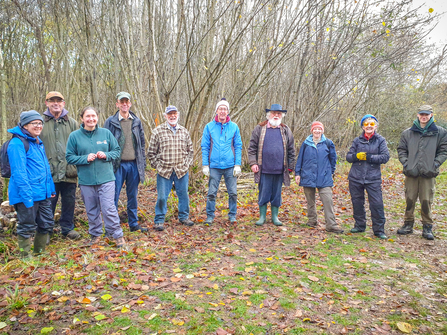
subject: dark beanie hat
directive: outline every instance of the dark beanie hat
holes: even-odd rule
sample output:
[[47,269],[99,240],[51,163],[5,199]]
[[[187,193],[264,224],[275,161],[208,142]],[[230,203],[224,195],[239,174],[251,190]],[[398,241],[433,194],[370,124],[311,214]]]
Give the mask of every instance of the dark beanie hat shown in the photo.
[[31,111],[26,111],[21,113],[20,116],[20,125],[23,126],[35,120],[39,120],[43,122],[43,118],[42,117],[38,112],[34,110],[29,110]]

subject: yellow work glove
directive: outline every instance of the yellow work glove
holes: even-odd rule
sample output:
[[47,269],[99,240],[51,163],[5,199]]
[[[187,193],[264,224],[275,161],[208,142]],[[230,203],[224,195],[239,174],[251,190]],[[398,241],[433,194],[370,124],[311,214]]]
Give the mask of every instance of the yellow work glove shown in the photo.
[[366,160],[367,156],[366,157],[366,152],[360,152],[356,154],[356,157],[360,160]]

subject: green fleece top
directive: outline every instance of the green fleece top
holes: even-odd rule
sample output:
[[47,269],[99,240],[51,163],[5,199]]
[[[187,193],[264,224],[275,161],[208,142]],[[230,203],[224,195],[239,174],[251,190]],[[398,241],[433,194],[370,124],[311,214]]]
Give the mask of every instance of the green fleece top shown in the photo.
[[[117,141],[111,132],[108,129],[97,127],[92,131],[88,131],[84,129],[83,123],[80,129],[71,133],[68,139],[66,151],[66,159],[69,164],[76,165],[78,173],[79,185],[100,185],[115,180],[115,176],[113,171],[112,160],[120,157],[120,148]],[[99,151],[105,152],[107,158],[105,160],[97,158],[93,162],[88,162],[87,158],[90,153],[96,154]]]

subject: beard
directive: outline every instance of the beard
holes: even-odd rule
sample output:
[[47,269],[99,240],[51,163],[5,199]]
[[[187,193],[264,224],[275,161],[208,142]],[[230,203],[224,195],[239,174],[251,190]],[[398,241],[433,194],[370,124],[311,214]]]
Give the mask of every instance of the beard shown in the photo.
[[272,117],[269,121],[270,125],[274,127],[278,127],[281,124],[282,118],[276,120],[273,118]]

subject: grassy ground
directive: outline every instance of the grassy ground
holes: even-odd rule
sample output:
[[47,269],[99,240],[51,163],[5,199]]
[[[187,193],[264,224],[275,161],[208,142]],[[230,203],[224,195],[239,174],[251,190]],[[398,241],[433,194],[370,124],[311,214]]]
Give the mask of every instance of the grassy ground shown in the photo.
[[[254,226],[257,215],[257,192],[255,186],[239,192],[238,224],[231,227],[226,219],[228,198],[222,191],[217,202],[217,215],[214,226],[204,226],[206,186],[191,195],[191,215],[197,223],[194,227],[182,227],[176,218],[175,197],[170,200],[167,229],[163,232],[150,231],[147,235],[125,231],[128,247],[122,251],[114,250],[112,241],[94,248],[87,246],[86,215],[79,209],[76,226],[86,239],[75,243],[56,238],[45,255],[25,261],[18,260],[15,239],[8,231],[1,236],[0,250],[4,258],[0,272],[0,332],[12,334],[58,333],[117,334],[375,334],[411,333],[416,334],[447,334],[446,228],[445,224],[447,173],[443,172],[438,178],[437,191],[433,207],[436,224],[436,240],[428,241],[421,238],[420,215],[413,235],[402,237],[395,232],[403,222],[404,202],[403,193],[404,185],[398,162],[392,160],[383,170],[384,178],[383,189],[387,220],[386,229],[389,239],[384,241],[374,238],[370,227],[362,234],[327,234],[322,224],[316,230],[306,226],[306,204],[302,190],[296,184],[284,189],[280,218],[286,224],[279,228],[269,223],[261,227]],[[347,184],[348,164],[340,164],[337,169],[334,199],[337,219],[346,232],[353,226],[352,211]],[[153,171],[140,192],[141,222],[152,228],[156,195]],[[323,223],[323,213],[319,202],[320,224]]]

